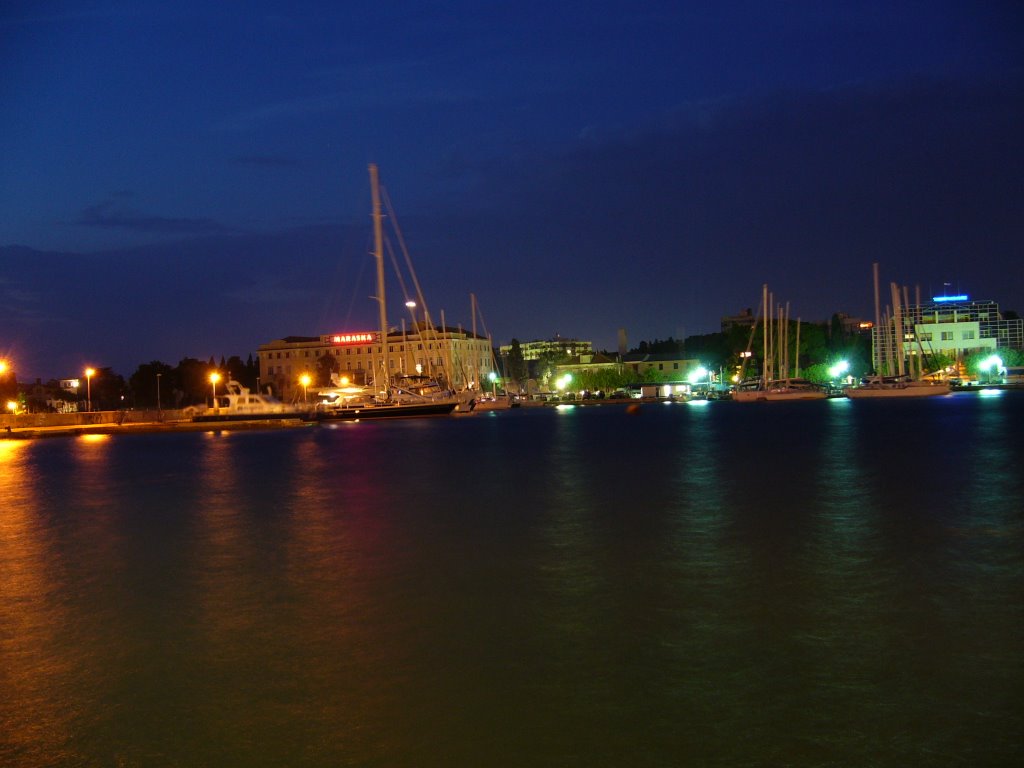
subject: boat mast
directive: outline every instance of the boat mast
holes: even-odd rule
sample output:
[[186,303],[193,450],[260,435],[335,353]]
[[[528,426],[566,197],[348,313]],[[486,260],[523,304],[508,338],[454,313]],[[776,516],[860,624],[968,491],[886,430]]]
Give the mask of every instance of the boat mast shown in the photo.
[[881,337],[882,333],[880,310],[879,275],[879,266],[877,262],[873,262],[873,278],[875,310],[875,323],[873,336],[875,341],[873,352],[873,361],[876,375],[883,375],[882,366],[883,362],[882,353]]
[[895,337],[896,362],[898,375],[902,377],[905,373],[903,316],[899,288],[896,283],[891,283],[890,288],[893,304],[893,325]]
[[[477,332],[477,328],[476,324],[477,318],[477,307],[475,293],[470,292],[471,306],[471,312],[472,318],[471,322],[472,336],[472,341],[469,348],[472,349],[476,346]],[[478,377],[479,367],[479,359],[474,356],[471,363],[471,370],[472,380],[470,383],[471,388],[478,389],[479,387]]]
[[799,316],[796,322],[796,342],[794,351],[795,363],[795,370],[794,375],[796,378],[800,378],[799,349],[800,341],[801,319]]
[[770,330],[772,323],[768,300],[768,288],[766,282],[763,286],[763,295],[762,299],[763,315],[764,320],[762,329],[763,343],[762,386],[766,390],[768,385],[769,365],[769,340]]
[[375,247],[374,256],[376,261],[377,283],[377,294],[376,299],[379,305],[380,342],[382,355],[381,362],[384,373],[384,391],[390,391],[390,373],[389,369],[385,291],[382,220],[378,170],[376,164],[369,164],[373,210],[374,240]]

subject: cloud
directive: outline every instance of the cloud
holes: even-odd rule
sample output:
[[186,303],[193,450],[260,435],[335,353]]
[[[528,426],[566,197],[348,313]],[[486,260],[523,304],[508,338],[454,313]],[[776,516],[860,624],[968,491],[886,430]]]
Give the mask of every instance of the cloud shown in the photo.
[[226,299],[245,304],[259,305],[278,304],[289,304],[313,301],[318,298],[312,289],[290,288],[282,285],[278,276],[267,276],[257,278],[254,282],[228,290],[224,295]]
[[129,231],[158,234],[204,234],[224,231],[224,227],[219,223],[209,218],[174,218],[146,215],[134,210],[116,208],[113,202],[109,201],[90,206],[84,209],[75,224],[81,226],[112,229],[121,229]]

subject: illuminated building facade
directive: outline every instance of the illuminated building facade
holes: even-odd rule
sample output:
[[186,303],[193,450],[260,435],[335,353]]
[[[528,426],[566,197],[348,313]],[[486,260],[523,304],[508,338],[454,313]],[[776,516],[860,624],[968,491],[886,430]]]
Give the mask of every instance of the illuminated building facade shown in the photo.
[[[931,301],[904,307],[902,314],[902,339],[905,356],[940,354],[959,360],[966,354],[1003,348],[1024,349],[1024,319],[1005,319],[995,301],[971,301],[967,295],[955,296],[936,296]],[[897,355],[897,339],[892,332],[892,327],[883,323],[883,327],[873,329],[872,342],[875,360],[895,360]]]
[[[321,357],[327,356],[338,374],[357,384],[369,384],[383,372],[384,351],[379,332],[364,332],[329,334],[311,337],[290,336],[264,344],[258,347],[260,387],[272,386],[275,394],[286,401],[302,394],[299,377],[307,372],[316,382]],[[492,349],[487,338],[455,328],[419,328],[415,326],[412,331],[391,331],[387,337],[388,374],[392,377],[420,373],[436,377],[450,386],[459,389],[472,385],[477,386],[494,370]]]
[[[520,342],[520,348],[524,361],[531,361],[540,359],[545,356],[565,357],[569,358],[592,354],[593,350],[592,342],[575,339],[567,339],[556,335],[552,340],[538,340],[526,342]],[[499,352],[505,358],[511,351],[511,345],[502,345]]]

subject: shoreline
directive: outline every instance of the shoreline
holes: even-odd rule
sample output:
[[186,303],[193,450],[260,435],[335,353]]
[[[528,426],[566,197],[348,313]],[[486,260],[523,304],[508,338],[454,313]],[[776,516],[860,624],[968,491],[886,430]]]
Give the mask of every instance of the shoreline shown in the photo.
[[113,423],[103,423],[83,425],[35,426],[25,427],[7,427],[0,429],[0,439],[15,440],[27,440],[40,438],[94,435],[116,435],[181,432],[224,431],[243,431],[289,429],[313,426],[312,422],[295,419],[262,419],[258,420],[243,420],[200,422],[184,421]]

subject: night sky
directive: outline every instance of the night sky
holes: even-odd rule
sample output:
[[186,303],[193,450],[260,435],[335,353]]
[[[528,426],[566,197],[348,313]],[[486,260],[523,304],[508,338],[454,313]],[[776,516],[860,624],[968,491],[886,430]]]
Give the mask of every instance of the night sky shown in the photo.
[[0,1],[0,355],[13,357],[20,378],[77,376],[87,363],[130,375],[141,362],[246,355],[276,337],[375,329],[368,162],[377,163],[435,318],[469,327],[472,291],[496,344],[562,334],[614,350],[619,327],[631,342],[717,331],[721,316],[757,306],[764,282],[804,320],[824,320],[836,311],[872,317],[871,263],[879,261],[883,278],[934,294],[948,287],[1024,313],[1024,12],[1019,2],[530,2],[246,3]]

